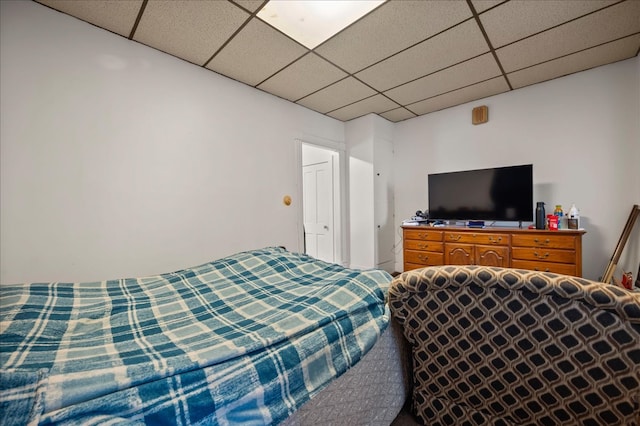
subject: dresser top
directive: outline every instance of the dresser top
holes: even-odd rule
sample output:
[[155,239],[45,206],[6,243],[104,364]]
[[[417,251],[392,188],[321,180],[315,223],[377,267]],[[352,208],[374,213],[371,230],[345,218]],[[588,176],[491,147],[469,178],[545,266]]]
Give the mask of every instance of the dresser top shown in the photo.
[[511,227],[485,227],[481,228],[477,227],[461,226],[453,226],[449,225],[445,226],[420,225],[402,225],[402,228],[408,230],[412,229],[442,231],[466,232],[489,233],[518,233],[541,234],[556,234],[561,235],[565,234],[570,235],[582,235],[586,233],[586,229],[579,229],[575,230],[569,229],[561,229],[556,231]]

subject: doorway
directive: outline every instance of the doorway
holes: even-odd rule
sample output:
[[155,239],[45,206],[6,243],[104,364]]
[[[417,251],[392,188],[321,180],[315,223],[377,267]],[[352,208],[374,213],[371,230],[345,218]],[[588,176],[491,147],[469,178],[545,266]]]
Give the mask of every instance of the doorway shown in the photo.
[[341,243],[341,219],[340,162],[340,156],[337,150],[307,143],[301,143],[300,147],[301,156],[302,217],[304,249],[305,253],[324,261],[332,263],[340,263]]

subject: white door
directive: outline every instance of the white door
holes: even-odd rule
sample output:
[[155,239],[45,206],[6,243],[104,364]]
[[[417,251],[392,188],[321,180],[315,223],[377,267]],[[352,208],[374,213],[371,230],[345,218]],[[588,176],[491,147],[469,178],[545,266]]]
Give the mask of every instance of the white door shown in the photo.
[[334,247],[334,202],[333,161],[331,152],[326,151],[326,157],[319,162],[303,166],[303,211],[306,254],[328,262],[335,262]]

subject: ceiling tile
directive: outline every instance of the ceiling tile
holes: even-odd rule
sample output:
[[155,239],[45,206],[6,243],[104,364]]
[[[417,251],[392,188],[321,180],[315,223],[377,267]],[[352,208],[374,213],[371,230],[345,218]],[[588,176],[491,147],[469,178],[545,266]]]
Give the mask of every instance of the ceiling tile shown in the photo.
[[219,1],[161,0],[149,0],[134,36],[135,40],[198,65],[203,65],[246,20],[250,15],[232,3]]
[[497,5],[506,1],[508,0],[472,0],[472,3],[477,13],[481,13]]
[[264,2],[264,0],[231,0],[235,3],[239,5],[251,13],[255,13]]
[[317,53],[349,72],[354,73],[364,68],[390,56],[471,17],[471,12],[465,1],[395,1],[391,0],[381,6],[316,49]]
[[[311,52],[254,16],[267,0],[34,0],[128,39],[138,15],[142,12],[134,40],[285,99],[304,105],[321,113],[344,120],[374,112],[392,121],[400,121],[421,114],[505,90],[510,83],[517,88],[635,56],[640,52],[640,0],[390,0]],[[489,37],[496,53],[489,53],[485,37]],[[394,105],[412,104],[416,112]]]
[[489,51],[489,47],[475,21],[470,20],[375,65],[355,75],[360,79],[381,92],[415,79]]
[[500,70],[492,55],[488,53],[481,56],[462,63],[398,87],[384,93],[399,104],[404,105],[425,99],[453,90],[485,80],[495,77],[500,75]]
[[342,108],[333,111],[327,114],[332,117],[343,121],[347,121],[371,113],[376,113],[378,114],[398,107],[398,105],[381,94],[378,94]]
[[330,86],[312,94],[296,102],[302,105],[319,112],[325,113],[361,100],[375,94],[376,92],[361,82],[352,77],[349,77]]
[[101,0],[95,0],[90,2],[74,0],[37,0],[41,3],[97,26],[121,35],[128,38],[134,25],[142,4],[142,0],[121,1]]
[[416,117],[416,115],[404,108],[399,108],[383,113],[379,114],[386,119],[393,122],[397,122],[405,120]]
[[497,50],[496,52],[506,72],[510,72],[581,50],[633,34],[640,31],[640,1],[633,0],[624,2],[610,7],[602,11],[576,20]]
[[422,101],[407,106],[408,109],[419,115],[425,114],[457,105],[484,98],[509,91],[509,87],[504,78],[501,76],[489,80]]
[[347,74],[328,62],[313,53],[309,53],[258,86],[258,88],[288,100],[295,101],[335,82],[347,76]]
[[508,78],[514,88],[518,88],[541,82],[606,64],[630,58],[635,55],[640,45],[640,34],[636,34],[616,41],[589,49],[551,61],[508,74]]
[[210,69],[237,80],[253,86],[257,85],[307,52],[308,50],[260,20],[254,18],[219,52],[206,67]]
[[494,48],[498,48],[531,35],[576,18],[614,3],[614,1],[598,1],[594,0],[586,1],[546,0],[544,1],[510,1],[481,15],[480,19]]

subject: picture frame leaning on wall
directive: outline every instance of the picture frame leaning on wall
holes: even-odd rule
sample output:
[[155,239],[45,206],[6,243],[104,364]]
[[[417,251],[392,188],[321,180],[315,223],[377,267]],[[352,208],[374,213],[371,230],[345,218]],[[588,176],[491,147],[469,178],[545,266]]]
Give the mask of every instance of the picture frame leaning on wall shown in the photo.
[[[640,206],[636,204],[632,208],[631,212],[622,233],[611,259],[606,268],[601,279],[602,282],[609,283],[614,279],[614,273],[624,248],[635,223],[640,213]],[[639,276],[636,279],[636,287],[638,284]],[[640,266],[639,268],[638,275],[640,276]]]

